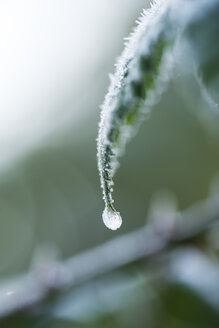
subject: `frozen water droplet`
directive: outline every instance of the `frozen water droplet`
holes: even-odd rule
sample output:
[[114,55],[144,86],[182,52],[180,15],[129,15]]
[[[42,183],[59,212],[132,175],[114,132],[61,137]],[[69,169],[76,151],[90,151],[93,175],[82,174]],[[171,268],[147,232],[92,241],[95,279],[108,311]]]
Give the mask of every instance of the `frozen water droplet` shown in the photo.
[[107,228],[108,228],[112,230],[116,230],[120,227],[122,223],[122,219],[119,213],[120,212],[115,212],[109,208],[107,207],[106,207],[103,212],[102,219],[103,217],[103,221]]

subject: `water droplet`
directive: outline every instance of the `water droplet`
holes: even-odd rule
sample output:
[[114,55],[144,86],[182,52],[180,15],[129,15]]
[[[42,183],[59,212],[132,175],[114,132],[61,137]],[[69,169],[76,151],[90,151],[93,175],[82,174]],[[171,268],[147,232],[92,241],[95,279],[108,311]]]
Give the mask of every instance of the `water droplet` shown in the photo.
[[107,207],[106,207],[103,212],[102,219],[103,217],[103,221],[107,228],[108,228],[112,230],[116,230],[120,227],[122,223],[122,219],[119,213],[120,212],[115,212],[109,208]]

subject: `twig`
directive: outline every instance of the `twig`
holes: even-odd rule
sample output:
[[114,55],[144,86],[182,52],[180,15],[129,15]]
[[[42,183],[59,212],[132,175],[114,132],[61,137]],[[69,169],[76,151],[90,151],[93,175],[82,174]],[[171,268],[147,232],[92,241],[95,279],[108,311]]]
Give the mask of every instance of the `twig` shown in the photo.
[[172,245],[179,245],[183,242],[191,242],[219,219],[219,200],[218,196],[214,196],[206,200],[193,206],[181,213],[176,213],[176,217],[180,217],[180,220],[176,220],[174,224],[169,228],[169,232],[162,235],[154,226],[152,221],[145,227],[125,235],[116,238],[90,250],[82,253],[60,263],[56,263],[46,270],[36,270],[10,280],[2,281],[0,287],[0,319],[7,317],[19,311],[29,309],[36,305],[42,304],[54,289],[60,296],[68,290],[91,279],[105,274],[141,259],[148,259],[153,256],[158,255],[163,251],[167,251]]

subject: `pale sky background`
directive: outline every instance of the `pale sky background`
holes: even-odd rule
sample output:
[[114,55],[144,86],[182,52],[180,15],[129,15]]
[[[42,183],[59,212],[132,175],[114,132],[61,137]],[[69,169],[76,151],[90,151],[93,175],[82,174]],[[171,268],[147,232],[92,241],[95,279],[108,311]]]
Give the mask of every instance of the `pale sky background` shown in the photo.
[[[79,110],[78,103],[87,96],[89,84],[95,84],[95,72],[104,65],[105,57],[109,55],[112,47],[118,40],[122,41],[124,27],[134,11],[148,2],[140,0],[136,1],[114,0],[84,0],[80,1],[66,0],[1,0],[0,5],[0,154],[0,171],[29,150],[40,144],[41,140],[59,125],[63,125],[70,119],[72,124],[76,124],[86,113]],[[64,100],[69,97],[75,101],[69,106],[64,106],[59,110],[57,104],[60,100]],[[117,35],[115,43],[115,32]]]

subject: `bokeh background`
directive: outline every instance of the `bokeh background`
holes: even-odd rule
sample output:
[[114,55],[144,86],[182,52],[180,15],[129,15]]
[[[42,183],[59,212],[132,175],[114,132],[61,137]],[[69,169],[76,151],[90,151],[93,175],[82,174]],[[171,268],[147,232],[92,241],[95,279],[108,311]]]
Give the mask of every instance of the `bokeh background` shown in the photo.
[[[107,230],[101,219],[103,205],[96,160],[96,141],[101,104],[107,91],[109,80],[108,74],[114,72],[114,63],[124,47],[124,37],[128,36],[143,8],[149,7],[149,2],[145,0],[84,0],[80,1],[66,0],[1,0],[0,5],[0,220],[0,279],[4,279],[30,270],[39,251],[43,249],[53,249],[58,255],[60,260],[65,259],[120,235],[127,233],[145,225],[151,202],[159,192],[170,195],[180,210],[208,197],[212,189],[212,183],[216,186],[219,163],[218,113],[213,110],[209,111],[210,106],[200,92],[198,83],[192,75],[190,63],[176,51],[171,82],[148,118],[142,125],[138,134],[129,144],[115,179],[115,198],[117,207],[123,215],[124,222],[120,230],[115,232]],[[135,270],[111,274],[104,280],[94,282],[65,298],[48,322],[36,323],[43,327],[147,327],[202,327],[215,328],[219,326],[219,312],[186,286],[172,284],[163,286],[163,296],[158,297],[157,292],[147,281],[147,271]],[[198,259],[202,256],[194,251],[192,256]],[[186,304],[187,313],[182,312]],[[28,326],[33,327],[33,322]]]

